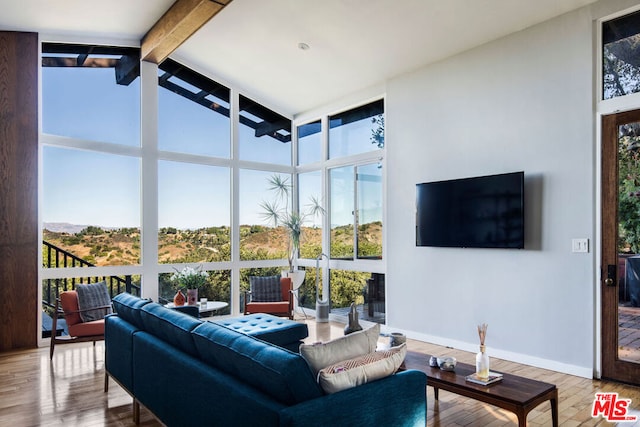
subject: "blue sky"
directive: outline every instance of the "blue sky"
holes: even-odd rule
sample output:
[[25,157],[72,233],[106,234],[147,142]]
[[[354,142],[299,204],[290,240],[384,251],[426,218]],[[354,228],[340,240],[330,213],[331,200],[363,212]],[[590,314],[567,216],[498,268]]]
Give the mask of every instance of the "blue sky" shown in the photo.
[[[46,146],[44,150],[44,222],[64,222],[112,227],[138,227],[140,223],[141,164],[139,158]],[[131,146],[139,146],[140,125],[139,78],[129,86],[115,85],[114,69],[58,68],[43,68],[43,133]],[[160,227],[196,228],[209,226],[230,225],[230,168],[160,160],[158,167],[159,208],[158,217]],[[230,158],[230,128],[229,119],[160,87],[159,92],[159,149],[215,157]],[[257,144],[250,128],[241,125],[241,158],[256,161],[284,163],[288,160],[290,144],[266,141],[264,136]],[[265,180],[270,174],[244,170],[241,176],[245,209],[241,209],[241,222],[263,223],[249,206],[267,189],[256,180]]]
[[[139,227],[141,222],[141,160],[136,157],[46,146],[43,151],[43,221],[110,227]],[[80,68],[43,68],[42,78],[43,104],[43,133],[136,147],[140,145],[140,121],[139,78],[128,86],[116,85],[114,69]],[[158,217],[160,227],[195,228],[211,226],[230,225],[230,193],[231,177],[229,168],[160,160],[158,167],[159,206]],[[230,159],[230,130],[229,119],[160,87],[159,98],[159,149]],[[271,198],[266,186],[270,172],[240,170],[240,224],[266,224],[258,204]],[[252,128],[242,125],[240,129],[240,159],[279,164],[289,164],[291,144],[285,144],[269,137],[255,138]],[[343,132],[332,131],[332,143],[339,142],[340,138],[348,138],[350,144],[355,140],[363,140],[365,150],[369,150],[370,125],[368,120],[358,125],[343,126]],[[320,196],[321,183],[319,172],[304,179],[305,188],[301,197],[302,206],[307,204],[311,195]],[[309,137],[302,152],[305,158],[319,160],[320,142],[319,133]],[[348,218],[336,218],[337,223],[349,223]]]
[[[98,225],[110,227],[140,227],[140,159],[130,157],[45,146],[43,150],[43,222],[63,222],[86,225]],[[114,69],[43,68],[42,79],[42,96],[43,102],[42,125],[44,133],[131,146],[139,146],[140,123],[139,78],[129,86],[115,85]]]

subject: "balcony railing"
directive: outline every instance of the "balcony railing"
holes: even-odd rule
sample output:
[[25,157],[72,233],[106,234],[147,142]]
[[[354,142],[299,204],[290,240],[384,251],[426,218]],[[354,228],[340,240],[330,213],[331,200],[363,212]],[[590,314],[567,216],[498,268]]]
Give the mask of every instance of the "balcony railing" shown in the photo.
[[[53,308],[60,292],[75,289],[76,285],[82,283],[92,283],[105,281],[112,297],[122,292],[127,292],[136,295],[140,295],[140,287],[132,283],[131,275],[119,276],[96,276],[88,274],[80,277],[51,279],[45,279],[43,286],[43,304]],[[43,241],[44,248],[43,255],[43,266],[47,268],[88,267],[95,267],[95,265],[69,252],[46,241]]]

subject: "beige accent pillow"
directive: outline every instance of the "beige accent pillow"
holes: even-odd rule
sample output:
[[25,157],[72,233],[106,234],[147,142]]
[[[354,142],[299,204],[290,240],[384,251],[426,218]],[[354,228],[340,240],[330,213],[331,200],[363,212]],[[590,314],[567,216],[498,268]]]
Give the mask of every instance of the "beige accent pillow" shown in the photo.
[[321,369],[341,361],[364,355],[375,351],[380,331],[380,325],[376,324],[371,327],[360,331],[355,332],[325,343],[303,344],[299,346],[300,353],[307,363],[315,377]]
[[362,356],[344,361],[325,368],[320,371],[318,375],[318,382],[325,393],[329,394],[334,393],[357,386],[389,376],[395,373],[403,362],[406,355],[406,344],[404,343],[399,346],[390,348],[389,350],[375,352]]

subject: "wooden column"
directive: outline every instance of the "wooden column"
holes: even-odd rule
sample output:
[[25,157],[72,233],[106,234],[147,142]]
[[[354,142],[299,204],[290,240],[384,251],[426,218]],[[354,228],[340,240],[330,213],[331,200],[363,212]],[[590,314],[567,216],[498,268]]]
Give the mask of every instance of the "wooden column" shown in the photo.
[[38,240],[37,195],[38,157],[38,77],[38,35],[34,33],[0,32],[0,351],[37,346],[38,338],[37,319],[41,310],[38,298],[38,273],[37,256]]

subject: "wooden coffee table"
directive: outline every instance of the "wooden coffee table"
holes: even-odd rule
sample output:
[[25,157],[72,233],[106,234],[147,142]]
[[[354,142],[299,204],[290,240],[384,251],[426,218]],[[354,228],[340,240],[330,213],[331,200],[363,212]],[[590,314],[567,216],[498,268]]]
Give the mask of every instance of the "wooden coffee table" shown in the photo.
[[524,427],[526,423],[527,414],[541,403],[549,400],[551,405],[553,426],[558,427],[558,392],[555,385],[504,373],[502,381],[484,386],[465,381],[466,376],[475,372],[474,366],[458,362],[454,371],[444,371],[436,367],[431,367],[428,362],[430,356],[416,351],[408,351],[404,364],[404,369],[413,369],[421,371],[427,374],[427,385],[434,388],[435,399],[438,400],[438,391],[441,389],[499,407],[517,414],[519,426]]

